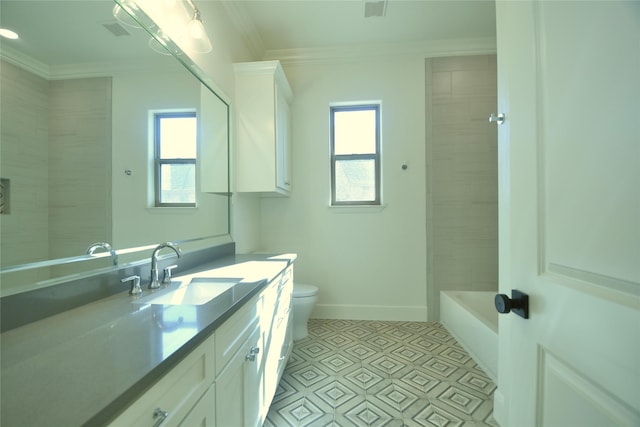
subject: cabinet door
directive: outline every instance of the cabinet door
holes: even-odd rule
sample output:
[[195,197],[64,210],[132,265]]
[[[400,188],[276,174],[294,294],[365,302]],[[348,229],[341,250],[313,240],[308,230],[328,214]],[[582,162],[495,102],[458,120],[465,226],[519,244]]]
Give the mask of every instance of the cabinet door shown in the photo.
[[[261,368],[262,352],[260,336],[260,330],[256,328],[234,356],[226,367],[217,378],[215,383],[216,393],[215,399],[216,405],[216,427],[222,427],[255,426],[259,425],[259,408],[262,370]],[[252,348],[259,348],[259,353],[254,353],[252,358]]]
[[[245,426],[249,427],[262,425],[261,418],[261,410],[263,399],[263,382],[264,374],[263,358],[265,351],[262,344],[261,331],[257,328],[248,342],[253,343],[248,346],[245,356],[244,373],[244,389],[245,409],[244,414]],[[252,352],[256,348],[258,352]]]
[[290,138],[291,114],[289,104],[281,88],[276,84],[276,150],[276,185],[280,188],[289,191],[291,186],[290,167]]
[[215,412],[215,386],[211,386],[200,400],[183,420],[180,425],[180,427],[216,427]]
[[214,337],[211,336],[188,355],[175,367],[163,377],[111,423],[109,427],[137,426],[152,426],[157,424],[162,417],[161,413],[166,413],[161,427],[176,427],[197,402],[213,381],[214,377]]

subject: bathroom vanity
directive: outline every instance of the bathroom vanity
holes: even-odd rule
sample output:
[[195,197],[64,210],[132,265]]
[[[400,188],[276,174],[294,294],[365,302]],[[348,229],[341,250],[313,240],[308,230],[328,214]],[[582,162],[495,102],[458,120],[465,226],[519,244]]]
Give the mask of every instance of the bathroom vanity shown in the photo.
[[[263,423],[292,348],[290,317],[294,254],[273,257],[265,255],[231,256],[180,274],[169,287],[152,293],[146,289],[142,297],[134,298],[123,287],[123,292],[2,333],[2,423],[13,426],[47,425],[52,426],[107,425],[112,426],[193,426],[257,426]],[[208,285],[219,292],[199,292]],[[187,288],[195,284],[198,295]]]

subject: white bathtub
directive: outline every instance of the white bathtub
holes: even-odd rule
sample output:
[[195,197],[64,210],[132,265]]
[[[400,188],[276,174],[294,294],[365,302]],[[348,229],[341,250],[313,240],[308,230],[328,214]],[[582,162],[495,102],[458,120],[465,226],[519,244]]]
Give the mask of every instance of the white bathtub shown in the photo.
[[498,355],[498,313],[495,308],[494,303],[495,292],[463,291],[440,291],[440,309],[441,323],[456,339],[495,383],[497,383]]

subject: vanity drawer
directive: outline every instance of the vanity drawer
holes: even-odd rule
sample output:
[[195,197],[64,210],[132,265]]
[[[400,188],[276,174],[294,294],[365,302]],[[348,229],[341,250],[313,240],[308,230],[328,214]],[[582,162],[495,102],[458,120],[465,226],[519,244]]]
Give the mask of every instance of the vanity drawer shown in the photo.
[[154,415],[158,409],[159,413],[167,412],[166,419],[161,423],[162,427],[178,426],[214,380],[214,336],[211,336],[188,355],[174,368],[164,376],[110,424],[111,427],[134,426],[154,426],[163,415]]
[[282,287],[288,283],[292,283],[293,281],[293,267],[289,266],[281,273],[280,278],[280,287]]
[[291,279],[282,284],[280,288],[280,297],[283,301],[287,301],[287,305],[289,305],[291,300],[293,291],[294,283],[292,279]]
[[256,296],[249,302],[242,307],[220,326],[215,333],[216,351],[215,355],[216,369],[216,376],[221,372],[257,325],[258,319],[258,307],[262,304],[260,296]]
[[271,321],[277,307],[279,292],[279,280],[273,280],[265,289],[262,293],[262,309],[260,312],[261,323],[266,325],[270,325]]

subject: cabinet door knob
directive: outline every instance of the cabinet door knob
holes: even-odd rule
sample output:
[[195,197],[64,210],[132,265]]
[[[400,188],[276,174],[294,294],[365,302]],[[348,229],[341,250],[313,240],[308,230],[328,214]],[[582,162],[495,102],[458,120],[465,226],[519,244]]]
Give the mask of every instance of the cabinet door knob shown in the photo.
[[161,425],[164,421],[168,417],[169,413],[159,408],[156,408],[153,414],[153,418],[155,421],[153,425],[153,427],[157,427]]
[[245,357],[245,360],[250,361],[252,362],[256,360],[256,355],[259,354],[260,350],[260,348],[256,346],[252,346],[250,349],[249,354],[248,353]]

